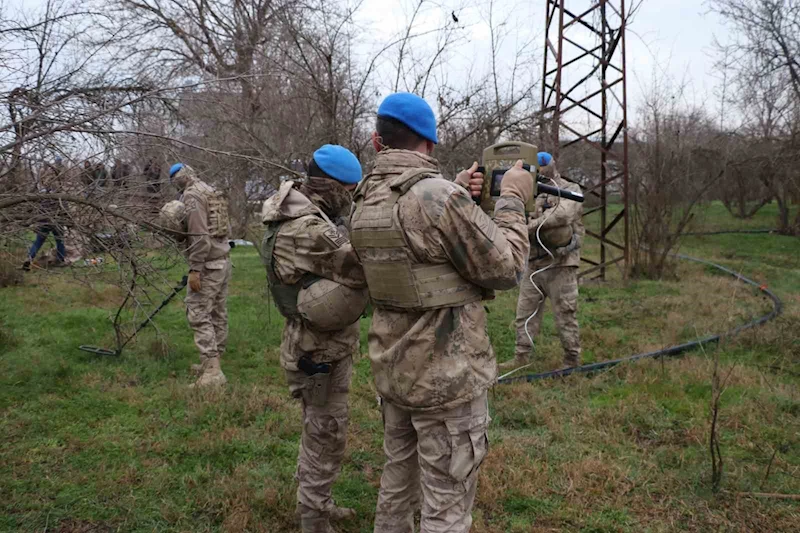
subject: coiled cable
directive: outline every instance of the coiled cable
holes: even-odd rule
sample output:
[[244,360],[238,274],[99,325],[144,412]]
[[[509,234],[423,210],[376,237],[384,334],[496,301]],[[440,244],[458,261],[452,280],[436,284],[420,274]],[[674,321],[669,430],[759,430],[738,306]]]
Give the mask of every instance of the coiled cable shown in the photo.
[[770,299],[773,305],[772,311],[758,318],[723,333],[708,336],[685,343],[655,351],[637,354],[617,359],[541,373],[527,375],[510,378],[504,375],[497,380],[499,384],[508,384],[522,382],[530,382],[542,379],[568,376],[575,373],[582,373],[587,374],[624,363],[650,358],[679,356],[688,351],[709,343],[717,342],[723,338],[735,336],[748,329],[764,324],[780,315],[783,308],[783,304],[779,297],[769,290],[766,285],[760,284],[732,270],[718,264],[702,259],[682,254],[671,254],[676,258],[706,265],[728,274],[742,282],[758,288],[760,292]]

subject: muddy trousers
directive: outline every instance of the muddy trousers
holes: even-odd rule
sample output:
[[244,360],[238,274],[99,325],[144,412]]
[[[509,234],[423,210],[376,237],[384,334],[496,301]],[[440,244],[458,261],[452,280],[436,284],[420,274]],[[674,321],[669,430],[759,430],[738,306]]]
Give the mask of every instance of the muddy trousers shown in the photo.
[[540,332],[546,298],[550,298],[553,309],[555,325],[564,351],[564,366],[577,366],[580,362],[581,349],[580,344],[579,327],[577,318],[578,296],[577,267],[554,267],[534,276],[535,283],[544,294],[544,298],[530,282],[530,274],[539,269],[529,264],[520,283],[519,296],[515,320],[516,338],[515,357],[525,359],[530,355],[533,345],[525,330],[525,322],[538,309],[536,316],[528,322],[528,332],[533,340]]
[[335,505],[331,492],[332,486],[338,477],[345,452],[348,421],[348,398],[352,369],[352,356],[332,363],[330,387],[327,403],[323,406],[312,405],[306,387],[308,382],[306,373],[299,371],[286,371],[287,379],[292,396],[301,400],[303,408],[303,424],[295,477],[298,483],[296,512],[302,518],[327,517]]
[[385,462],[377,504],[374,533],[412,533],[414,529],[414,512],[421,507],[421,533],[468,533],[472,523],[471,513],[476,493],[479,468],[488,450],[487,428],[489,420],[487,396],[486,391],[471,402],[447,411],[434,413],[409,412],[385,401],[383,405]]
[[194,332],[194,341],[200,353],[200,363],[205,364],[207,359],[221,357],[225,350],[228,334],[227,293],[232,270],[230,260],[225,258],[207,262],[201,273],[201,290],[195,292],[188,286],[185,300],[187,319]]

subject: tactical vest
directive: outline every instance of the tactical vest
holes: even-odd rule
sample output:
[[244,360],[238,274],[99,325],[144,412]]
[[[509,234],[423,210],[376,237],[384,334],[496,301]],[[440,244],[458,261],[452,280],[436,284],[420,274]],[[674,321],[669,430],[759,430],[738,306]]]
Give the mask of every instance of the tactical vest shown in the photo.
[[229,231],[229,211],[228,202],[222,193],[206,183],[199,180],[190,185],[195,187],[205,198],[208,206],[208,217],[207,219],[208,233],[211,237],[220,238],[227,238]]
[[406,241],[399,219],[397,201],[420,181],[429,177],[441,177],[436,170],[427,168],[415,168],[407,171],[376,186],[370,195],[388,194],[388,198],[378,205],[364,206],[364,191],[370,178],[364,179],[355,192],[355,209],[352,217],[351,242],[361,260],[373,305],[379,308],[406,310],[426,310],[460,306],[482,299],[483,293],[479,287],[464,279],[450,263],[430,264],[420,262]]
[[215,191],[207,196],[208,208],[208,222],[209,234],[214,237],[220,238],[224,238],[228,236],[229,228],[229,222],[228,203],[221,192]]
[[280,313],[287,318],[300,317],[297,307],[298,296],[301,290],[310,286],[321,278],[309,273],[304,274],[299,281],[293,284],[286,284],[280,281],[275,268],[274,255],[274,249],[280,227],[284,221],[271,222],[267,227],[262,243],[262,261],[266,268],[268,282],[271,294]]

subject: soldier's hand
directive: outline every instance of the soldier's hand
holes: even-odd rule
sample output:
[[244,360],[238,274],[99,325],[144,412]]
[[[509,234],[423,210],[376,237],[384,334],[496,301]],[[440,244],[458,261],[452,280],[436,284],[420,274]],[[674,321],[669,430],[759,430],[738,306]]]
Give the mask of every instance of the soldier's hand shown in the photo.
[[529,218],[528,223],[528,229],[530,235],[534,235],[539,227],[543,221],[543,219],[538,217],[533,218]]
[[455,183],[467,189],[473,198],[481,195],[484,179],[484,174],[480,172],[477,172],[478,164],[477,162],[473,162],[472,166],[468,169],[462,171],[456,176]]
[[535,183],[532,174],[524,169],[522,160],[518,160],[513,167],[508,170],[504,175],[501,182],[501,196],[512,196],[520,199],[523,203],[528,204],[534,193],[535,189]]
[[188,283],[190,288],[193,292],[198,292],[202,289],[201,279],[201,275],[199,271],[190,271],[188,279]]

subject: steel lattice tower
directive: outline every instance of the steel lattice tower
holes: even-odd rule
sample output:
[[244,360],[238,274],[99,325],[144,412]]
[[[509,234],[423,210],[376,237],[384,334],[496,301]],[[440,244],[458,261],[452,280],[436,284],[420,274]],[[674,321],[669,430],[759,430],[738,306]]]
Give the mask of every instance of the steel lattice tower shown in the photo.
[[[621,262],[625,265],[623,271],[627,276],[629,261],[629,223],[627,97],[625,55],[625,29],[626,23],[625,0],[546,0],[545,41],[542,92],[542,134],[545,147],[550,149],[558,161],[559,153],[569,146],[581,144],[589,148],[591,156],[587,165],[588,183],[583,183],[585,196],[599,199],[599,206],[584,208],[584,218],[599,212],[599,233],[587,227],[587,236],[598,240],[600,247],[599,257],[581,257],[588,266],[579,275],[605,279],[607,266]],[[609,221],[608,196],[619,194],[624,208]],[[611,233],[619,222],[623,223],[622,243],[613,241]]]

